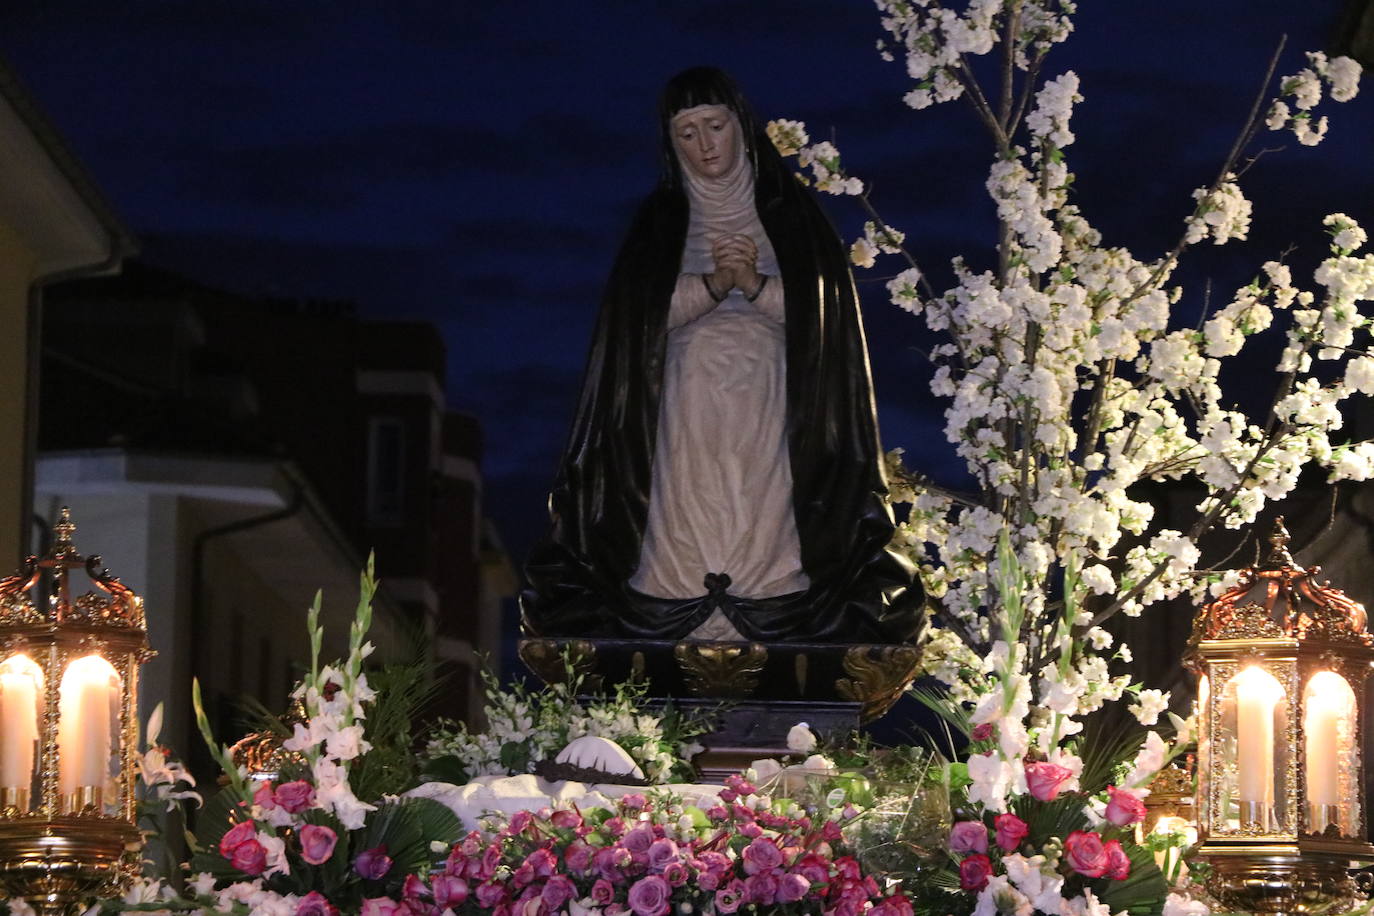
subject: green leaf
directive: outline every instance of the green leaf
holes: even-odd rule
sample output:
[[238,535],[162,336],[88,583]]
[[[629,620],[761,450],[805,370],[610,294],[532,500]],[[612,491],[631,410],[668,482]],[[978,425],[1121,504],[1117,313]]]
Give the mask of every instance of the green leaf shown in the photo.
[[500,762],[509,771],[517,774],[526,772],[529,762],[529,747],[523,742],[506,742],[502,747],[500,753]]
[[458,841],[464,833],[462,822],[450,809],[432,799],[405,798],[383,804],[369,817],[364,829],[354,832],[352,848],[358,853],[385,844],[394,863],[385,880],[388,893],[397,894],[406,875],[423,872],[434,862],[435,855],[430,849],[430,841],[437,841],[450,845]]

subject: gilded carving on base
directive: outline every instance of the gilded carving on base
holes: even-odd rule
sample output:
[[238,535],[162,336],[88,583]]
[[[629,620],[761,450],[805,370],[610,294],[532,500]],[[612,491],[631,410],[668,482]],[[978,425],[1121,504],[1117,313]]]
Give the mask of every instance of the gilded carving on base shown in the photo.
[[741,698],[752,695],[758,686],[758,677],[767,659],[767,650],[760,644],[682,642],[674,646],[674,655],[684,675],[688,692],[694,696]]
[[569,675],[569,665],[573,676],[580,678],[582,688],[592,692],[601,691],[602,677],[595,673],[597,659],[595,646],[588,640],[525,639],[519,643],[518,656],[543,682],[550,685],[567,682]]
[[860,720],[866,722],[878,718],[897,701],[915,676],[921,655],[920,650],[912,646],[854,646],[847,651],[843,660],[843,668],[851,677],[836,680],[836,692],[843,698],[861,703]]

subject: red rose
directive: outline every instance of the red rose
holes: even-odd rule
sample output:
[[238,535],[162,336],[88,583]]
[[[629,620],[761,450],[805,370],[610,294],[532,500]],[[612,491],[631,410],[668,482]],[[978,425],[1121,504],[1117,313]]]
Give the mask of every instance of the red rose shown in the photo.
[[258,876],[266,869],[266,849],[255,839],[241,843],[234,848],[230,857],[230,864],[236,869],[251,876]]
[[1146,808],[1142,801],[1133,793],[1128,790],[1120,789],[1114,786],[1108,786],[1109,801],[1105,813],[1105,817],[1108,821],[1117,826],[1129,826],[1143,820],[1146,815]]
[[1005,813],[996,816],[994,820],[994,826],[996,833],[996,843],[1005,852],[1010,853],[1016,850],[1029,833],[1029,826],[1015,814]]
[[961,888],[966,891],[973,892],[981,891],[988,883],[992,870],[992,862],[986,854],[973,854],[964,858],[960,864],[959,871]]
[[1080,874],[1089,878],[1101,878],[1106,872],[1109,865],[1109,858],[1101,837],[1097,832],[1074,831],[1066,839],[1064,845],[1065,855],[1071,867]]
[[227,859],[231,857],[235,849],[247,842],[256,838],[256,824],[252,821],[242,821],[235,825],[222,836],[219,846],[220,854]]
[[993,737],[994,731],[994,726],[990,723],[981,723],[972,730],[971,739],[975,742],[980,742],[989,740]]
[[1118,840],[1113,839],[1106,842],[1103,847],[1108,859],[1105,877],[1114,880],[1124,880],[1129,876],[1131,868],[1131,861]]
[[1025,772],[1028,789],[1031,795],[1038,800],[1046,802],[1054,800],[1061,792],[1065,783],[1072,779],[1073,773],[1065,767],[1046,762],[1025,763]]
[[339,916],[339,909],[317,891],[312,891],[298,902],[295,916]]

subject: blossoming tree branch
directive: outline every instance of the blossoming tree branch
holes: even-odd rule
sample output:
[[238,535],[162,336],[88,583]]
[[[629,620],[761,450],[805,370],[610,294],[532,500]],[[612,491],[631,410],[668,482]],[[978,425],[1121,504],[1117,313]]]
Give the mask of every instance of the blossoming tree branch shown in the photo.
[[[855,266],[871,269],[882,257],[905,262],[886,286],[892,300],[940,336],[929,391],[945,402],[945,434],[978,485],[974,494],[949,492],[901,467],[901,449],[889,454],[896,501],[911,503],[897,537],[922,573],[937,614],[924,651],[926,672],[946,683],[973,736],[967,799],[992,814],[1029,794],[1042,801],[1076,790],[1083,764],[1075,738],[1083,716],[1130,694],[1142,725],[1155,725],[1169,698],[1109,674],[1110,654],[1130,658],[1101,625],[1115,614],[1139,615],[1148,606],[1188,591],[1198,598],[1221,577],[1198,572],[1198,539],[1210,527],[1251,524],[1266,502],[1287,496],[1309,462],[1328,469],[1330,481],[1367,479],[1374,470],[1374,443],[1343,439],[1341,404],[1355,394],[1374,395],[1374,370],[1360,304],[1374,297],[1374,255],[1358,253],[1367,238],[1355,221],[1337,212],[1324,219],[1332,249],[1306,289],[1277,258],[1256,266],[1252,280],[1199,322],[1184,320],[1177,268],[1191,247],[1246,238],[1252,214],[1242,185],[1260,144],[1274,132],[1287,132],[1303,146],[1316,146],[1329,130],[1322,105],[1355,97],[1361,67],[1348,58],[1309,53],[1297,71],[1280,78],[1281,44],[1229,152],[1220,150],[1214,180],[1179,202],[1179,234],[1146,255],[1108,244],[1073,198],[1069,157],[1073,108],[1082,98],[1078,74],[1055,66],[1054,51],[1072,35],[1074,4],[1065,0],[876,0],[887,36],[878,49],[885,59],[903,64],[913,84],[904,101],[915,110],[958,100],[967,103],[989,139],[987,191],[997,208],[997,263],[953,259],[954,286],[933,290],[901,231],[882,219],[863,179],[845,171],[833,142],[811,143],[802,122],[772,121],[769,136],[820,191],[856,197],[870,218],[850,252]],[[1220,384],[1223,367],[1262,334],[1284,335],[1267,412],[1243,413]],[[1151,731],[1130,773],[1087,807],[1089,823],[1102,823],[1105,805],[1143,796],[1154,773],[1189,741],[1185,722],[1171,745]],[[1206,491],[1187,530],[1163,528],[1131,488],[1142,481],[1195,480]],[[988,879],[1026,897],[1045,888],[1019,884],[1025,863],[1009,852],[1004,874]]]

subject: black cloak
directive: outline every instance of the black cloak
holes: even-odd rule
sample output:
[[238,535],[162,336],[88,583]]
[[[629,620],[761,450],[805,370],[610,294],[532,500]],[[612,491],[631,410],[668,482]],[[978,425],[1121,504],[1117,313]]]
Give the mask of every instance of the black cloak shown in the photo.
[[[729,78],[716,69],[697,68],[676,76],[665,91],[661,114],[666,176],[640,208],[615,263],[601,306],[569,440],[550,497],[551,531],[525,564],[529,586],[520,596],[525,630],[533,635],[673,639],[685,637],[719,607],[743,637],[760,641],[899,642],[915,634],[924,597],[908,562],[886,547],[894,530],[882,468],[866,346],[853,282],[843,244],[808,190],[789,171]],[[785,300],[787,430],[801,561],[812,587],[802,592],[762,600],[727,595],[729,570],[708,570],[699,599],[661,599],[638,594],[626,585],[637,567],[646,524],[666,346],[668,306],[680,271],[689,212],[668,123],[675,112],[702,104],[723,104],[736,112],[755,173],[755,201],[759,218],[777,256]]]

